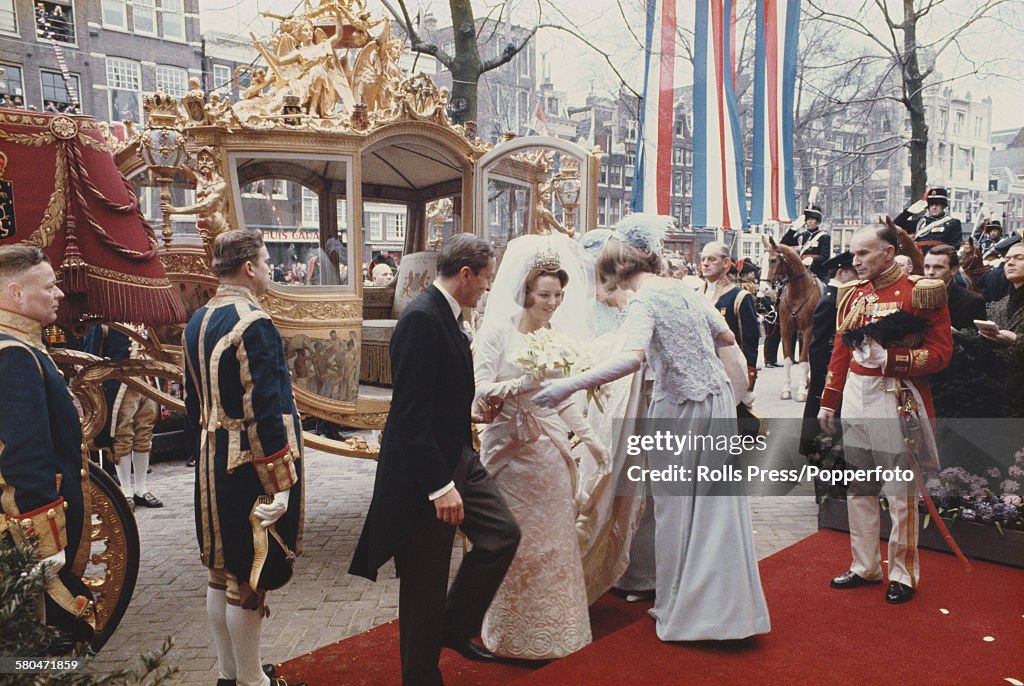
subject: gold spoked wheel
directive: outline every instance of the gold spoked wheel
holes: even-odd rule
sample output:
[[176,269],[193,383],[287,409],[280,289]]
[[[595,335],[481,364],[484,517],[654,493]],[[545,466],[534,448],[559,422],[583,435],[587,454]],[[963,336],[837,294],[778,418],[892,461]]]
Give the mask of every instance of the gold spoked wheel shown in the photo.
[[131,601],[138,574],[140,558],[140,545],[137,523],[127,501],[113,479],[95,464],[89,463],[90,476],[89,483],[92,523],[90,531],[91,549],[83,580],[92,592],[96,603],[96,633],[91,644],[94,650],[100,650],[116,629]]

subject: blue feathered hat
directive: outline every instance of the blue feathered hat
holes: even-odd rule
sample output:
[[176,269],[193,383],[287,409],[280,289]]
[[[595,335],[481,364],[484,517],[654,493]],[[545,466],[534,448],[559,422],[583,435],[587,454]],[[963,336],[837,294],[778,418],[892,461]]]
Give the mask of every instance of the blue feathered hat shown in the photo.
[[675,227],[675,220],[670,216],[645,213],[632,213],[621,219],[616,225],[612,233],[613,237],[629,245],[645,252],[661,254],[665,235],[669,229]]

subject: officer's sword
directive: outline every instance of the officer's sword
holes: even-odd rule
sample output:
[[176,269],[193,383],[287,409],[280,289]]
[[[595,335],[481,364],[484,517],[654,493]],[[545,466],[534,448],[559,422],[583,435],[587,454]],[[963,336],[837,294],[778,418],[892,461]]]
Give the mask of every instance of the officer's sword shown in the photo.
[[950,549],[965,566],[968,572],[972,569],[971,564],[954,539],[941,517],[927,490],[922,474],[919,459],[920,442],[923,435],[916,401],[911,390],[897,380],[895,391],[897,406],[904,442],[904,448],[916,484],[931,517]]

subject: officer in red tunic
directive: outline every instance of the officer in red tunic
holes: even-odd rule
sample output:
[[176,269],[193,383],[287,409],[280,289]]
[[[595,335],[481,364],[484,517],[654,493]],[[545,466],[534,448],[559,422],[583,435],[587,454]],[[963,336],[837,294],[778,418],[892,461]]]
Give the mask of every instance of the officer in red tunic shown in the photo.
[[[898,392],[902,388],[912,395],[922,419],[934,416],[928,377],[946,367],[953,351],[945,285],[941,280],[904,275],[894,260],[898,239],[892,227],[865,228],[855,234],[850,247],[859,279],[843,286],[838,294],[837,333],[818,417],[826,431],[834,428],[836,408],[842,406],[843,442],[850,469],[865,470],[899,468],[905,474],[909,467],[897,407]],[[888,603],[900,604],[912,599],[919,577],[917,545],[919,523],[916,488],[913,479],[883,481],[877,473],[871,478],[850,481],[847,499],[853,560],[850,569],[832,580],[832,588],[847,589],[881,582],[883,576],[879,547],[879,492],[886,493],[893,524],[888,547],[889,583],[885,597]],[[905,311],[928,323],[923,332],[909,335],[885,347],[869,337],[853,351],[842,340],[843,333],[877,321],[898,311]],[[922,466],[937,466],[929,421],[920,422],[926,431],[920,457]]]

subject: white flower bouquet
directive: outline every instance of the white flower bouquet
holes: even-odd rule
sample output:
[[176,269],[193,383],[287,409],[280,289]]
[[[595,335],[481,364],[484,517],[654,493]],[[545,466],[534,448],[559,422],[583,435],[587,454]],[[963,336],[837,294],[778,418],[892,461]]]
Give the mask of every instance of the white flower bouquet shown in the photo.
[[[526,342],[514,361],[527,372],[539,380],[562,377],[566,377],[584,372],[592,367],[593,363],[586,351],[582,350],[580,343],[568,335],[548,328],[541,328],[526,335]],[[604,412],[602,401],[607,393],[601,386],[586,390],[588,401],[593,402],[600,412]]]

